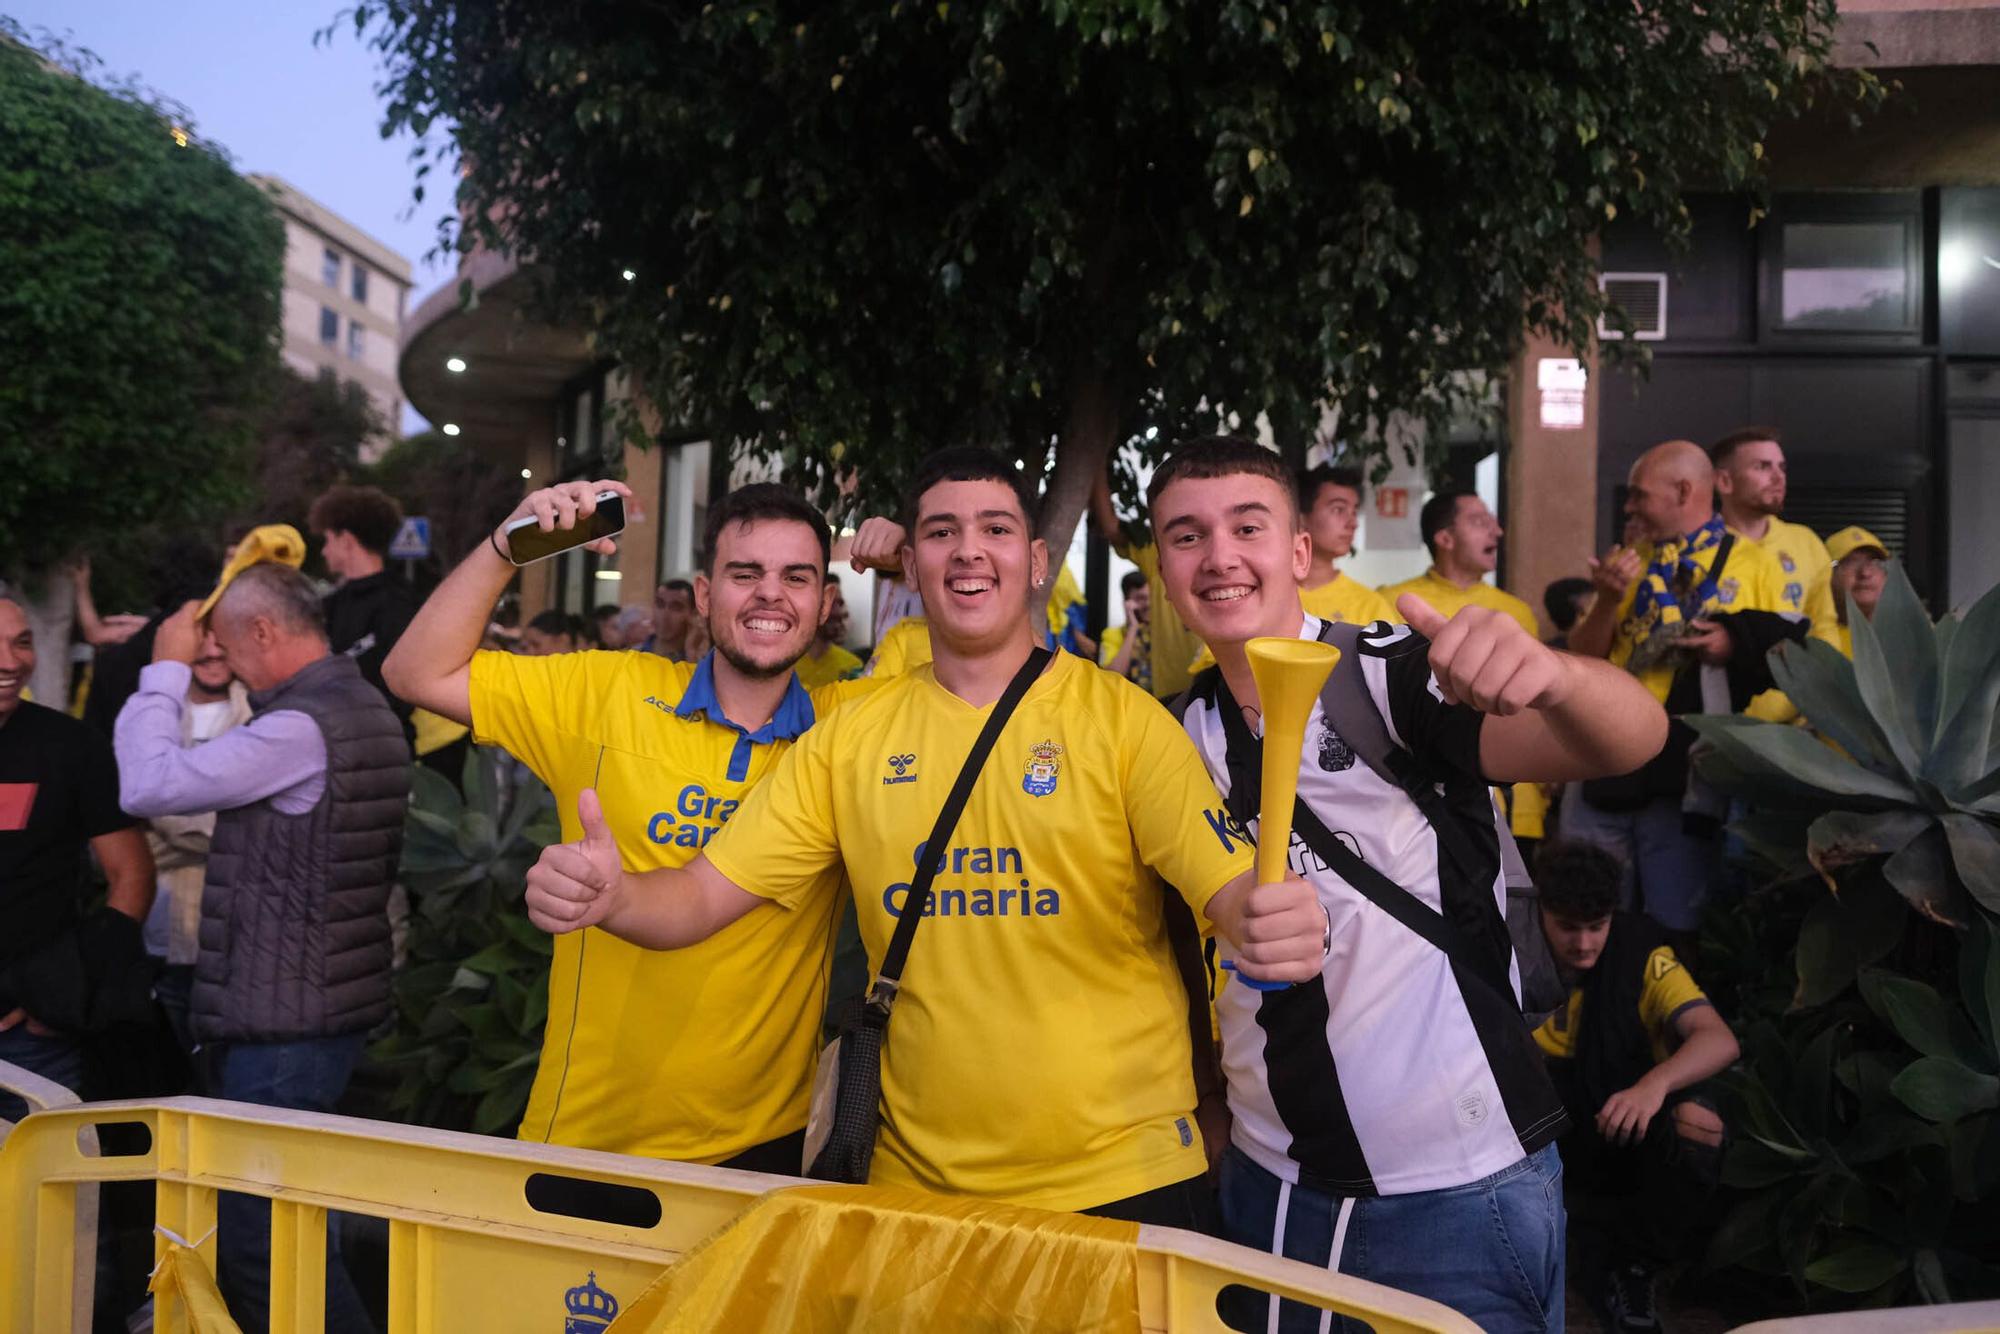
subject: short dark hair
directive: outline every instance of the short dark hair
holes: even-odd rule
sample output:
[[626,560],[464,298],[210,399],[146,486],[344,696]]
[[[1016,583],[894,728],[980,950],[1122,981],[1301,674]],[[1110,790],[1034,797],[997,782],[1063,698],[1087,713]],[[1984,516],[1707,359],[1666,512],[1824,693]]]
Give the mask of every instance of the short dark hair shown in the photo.
[[1362,470],[1357,467],[1323,465],[1300,470],[1297,480],[1297,502],[1301,513],[1312,508],[1322,487],[1332,485],[1352,490],[1358,498],[1365,494],[1365,482]]
[[1556,916],[1579,922],[1595,922],[1611,914],[1618,905],[1623,865],[1614,854],[1600,846],[1586,842],[1559,839],[1545,842],[1536,853],[1533,879],[1541,906]]
[[[720,534],[730,525],[765,520],[797,522],[813,531],[821,552],[819,565],[823,570],[831,561],[831,534],[824,515],[796,491],[775,483],[754,483],[734,489],[709,508],[698,556],[698,567],[712,577]],[[667,587],[684,581],[667,581]]]
[[1424,545],[1435,560],[1437,552],[1435,540],[1439,532],[1451,526],[1456,519],[1459,502],[1467,498],[1478,499],[1475,492],[1463,489],[1444,490],[1432,496],[1421,508],[1419,518],[1420,535]]
[[1146,586],[1148,581],[1144,571],[1137,569],[1126,571],[1120,582],[1121,594],[1128,596],[1138,588]]
[[315,534],[343,531],[351,534],[365,548],[378,556],[385,555],[402,524],[403,512],[397,501],[378,487],[337,485],[317,498],[309,509],[308,524]]
[[544,635],[566,635],[576,639],[583,639],[585,631],[580,618],[559,610],[552,609],[543,611],[530,619],[527,626]]
[[1544,588],[1543,603],[1551,621],[1559,631],[1567,633],[1579,618],[1580,613],[1575,599],[1591,592],[1593,586],[1588,579],[1573,576],[1554,580]]
[[1037,519],[1038,501],[1035,484],[1028,478],[1026,471],[996,451],[979,447],[962,446],[939,449],[920,461],[911,482],[904,509],[903,527],[913,542],[922,498],[929,490],[942,483],[990,481],[1003,483],[1012,489],[1031,531]]
[[1782,446],[1782,437],[1777,428],[1753,425],[1744,427],[1727,434],[1710,446],[1708,453],[1712,465],[1720,470],[1738,449],[1748,444],[1760,441],[1769,441]]
[[592,618],[599,623],[617,617],[623,609],[619,604],[602,604],[593,609]]
[[661,582],[656,589],[656,597],[659,592],[673,591],[685,592],[692,599],[694,590],[691,582],[685,579],[673,578]]
[[1297,479],[1280,455],[1254,440],[1232,434],[1177,442],[1167,457],[1153,473],[1147,488],[1147,504],[1149,512],[1168,485],[1178,480],[1206,480],[1241,475],[1261,476],[1275,482],[1294,503],[1296,521]]

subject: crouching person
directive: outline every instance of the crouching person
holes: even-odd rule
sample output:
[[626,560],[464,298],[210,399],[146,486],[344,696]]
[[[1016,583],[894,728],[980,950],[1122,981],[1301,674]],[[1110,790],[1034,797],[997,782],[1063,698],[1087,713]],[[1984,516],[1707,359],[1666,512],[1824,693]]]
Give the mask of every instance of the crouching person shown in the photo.
[[1666,933],[1643,914],[1616,910],[1622,868],[1612,855],[1592,844],[1554,842],[1541,849],[1535,865],[1542,923],[1552,953],[1572,988],[1568,1002],[1534,1032],[1570,1114],[1570,1129],[1560,1142],[1582,1285],[1613,1330],[1658,1330],[1652,1291],[1655,1272],[1680,1259],[1690,1230],[1718,1182],[1725,1126],[1703,1083],[1730,1065],[1739,1053],[1734,1034],[1666,943]]

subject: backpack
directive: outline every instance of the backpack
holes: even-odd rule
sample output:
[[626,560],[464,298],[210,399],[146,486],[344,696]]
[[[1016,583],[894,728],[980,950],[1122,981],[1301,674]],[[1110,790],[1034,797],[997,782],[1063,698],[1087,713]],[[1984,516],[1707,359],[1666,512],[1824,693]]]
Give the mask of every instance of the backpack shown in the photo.
[[[1438,835],[1442,854],[1469,866],[1479,864],[1480,854],[1445,804],[1438,779],[1423,759],[1394,742],[1357,668],[1352,668],[1365,627],[1345,622],[1324,621],[1319,639],[1341,650],[1342,661],[1329,675],[1319,701],[1329,727],[1374,773],[1409,797]],[[1562,980],[1540,925],[1539,906],[1532,879],[1502,811],[1495,807],[1494,822],[1506,895],[1505,930],[1519,976],[1518,1004],[1533,1023],[1566,1004],[1569,990]],[[1398,885],[1406,903],[1379,904],[1433,943],[1437,932],[1414,924],[1442,916]],[[1219,669],[1209,667],[1169,706],[1176,719],[1184,722],[1186,711]]]

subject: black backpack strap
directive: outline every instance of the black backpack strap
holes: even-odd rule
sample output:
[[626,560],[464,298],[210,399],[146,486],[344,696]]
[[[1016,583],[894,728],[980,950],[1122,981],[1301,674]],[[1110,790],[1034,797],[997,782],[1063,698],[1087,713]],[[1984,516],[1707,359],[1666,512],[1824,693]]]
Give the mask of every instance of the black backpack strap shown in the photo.
[[1341,649],[1342,657],[1321,691],[1321,706],[1328,726],[1380,777],[1406,794],[1434,829],[1446,854],[1465,868],[1477,867],[1482,859],[1457,819],[1453,818],[1439,788],[1438,779],[1418,757],[1395,741],[1369,692],[1359,658],[1362,638],[1368,627],[1330,621],[1323,624],[1319,639]]
[[885,1019],[893,1006],[915,931],[929,901],[931,885],[945,858],[947,844],[996,740],[1027,690],[1043,671],[1052,656],[1048,648],[1034,648],[993,708],[964,763],[933,825],[893,935],[866,1003]]

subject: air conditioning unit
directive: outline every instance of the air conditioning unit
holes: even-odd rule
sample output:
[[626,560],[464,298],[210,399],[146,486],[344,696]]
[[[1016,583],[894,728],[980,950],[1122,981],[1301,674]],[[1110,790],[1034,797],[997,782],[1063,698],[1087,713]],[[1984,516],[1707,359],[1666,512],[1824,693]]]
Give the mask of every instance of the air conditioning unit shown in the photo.
[[[1600,274],[1600,290],[1606,294],[1611,304],[1621,309],[1632,320],[1635,338],[1640,341],[1659,341],[1667,337],[1667,275],[1663,273],[1606,273]],[[1624,335],[1600,316],[1597,329],[1598,337],[1603,340],[1620,340]]]

